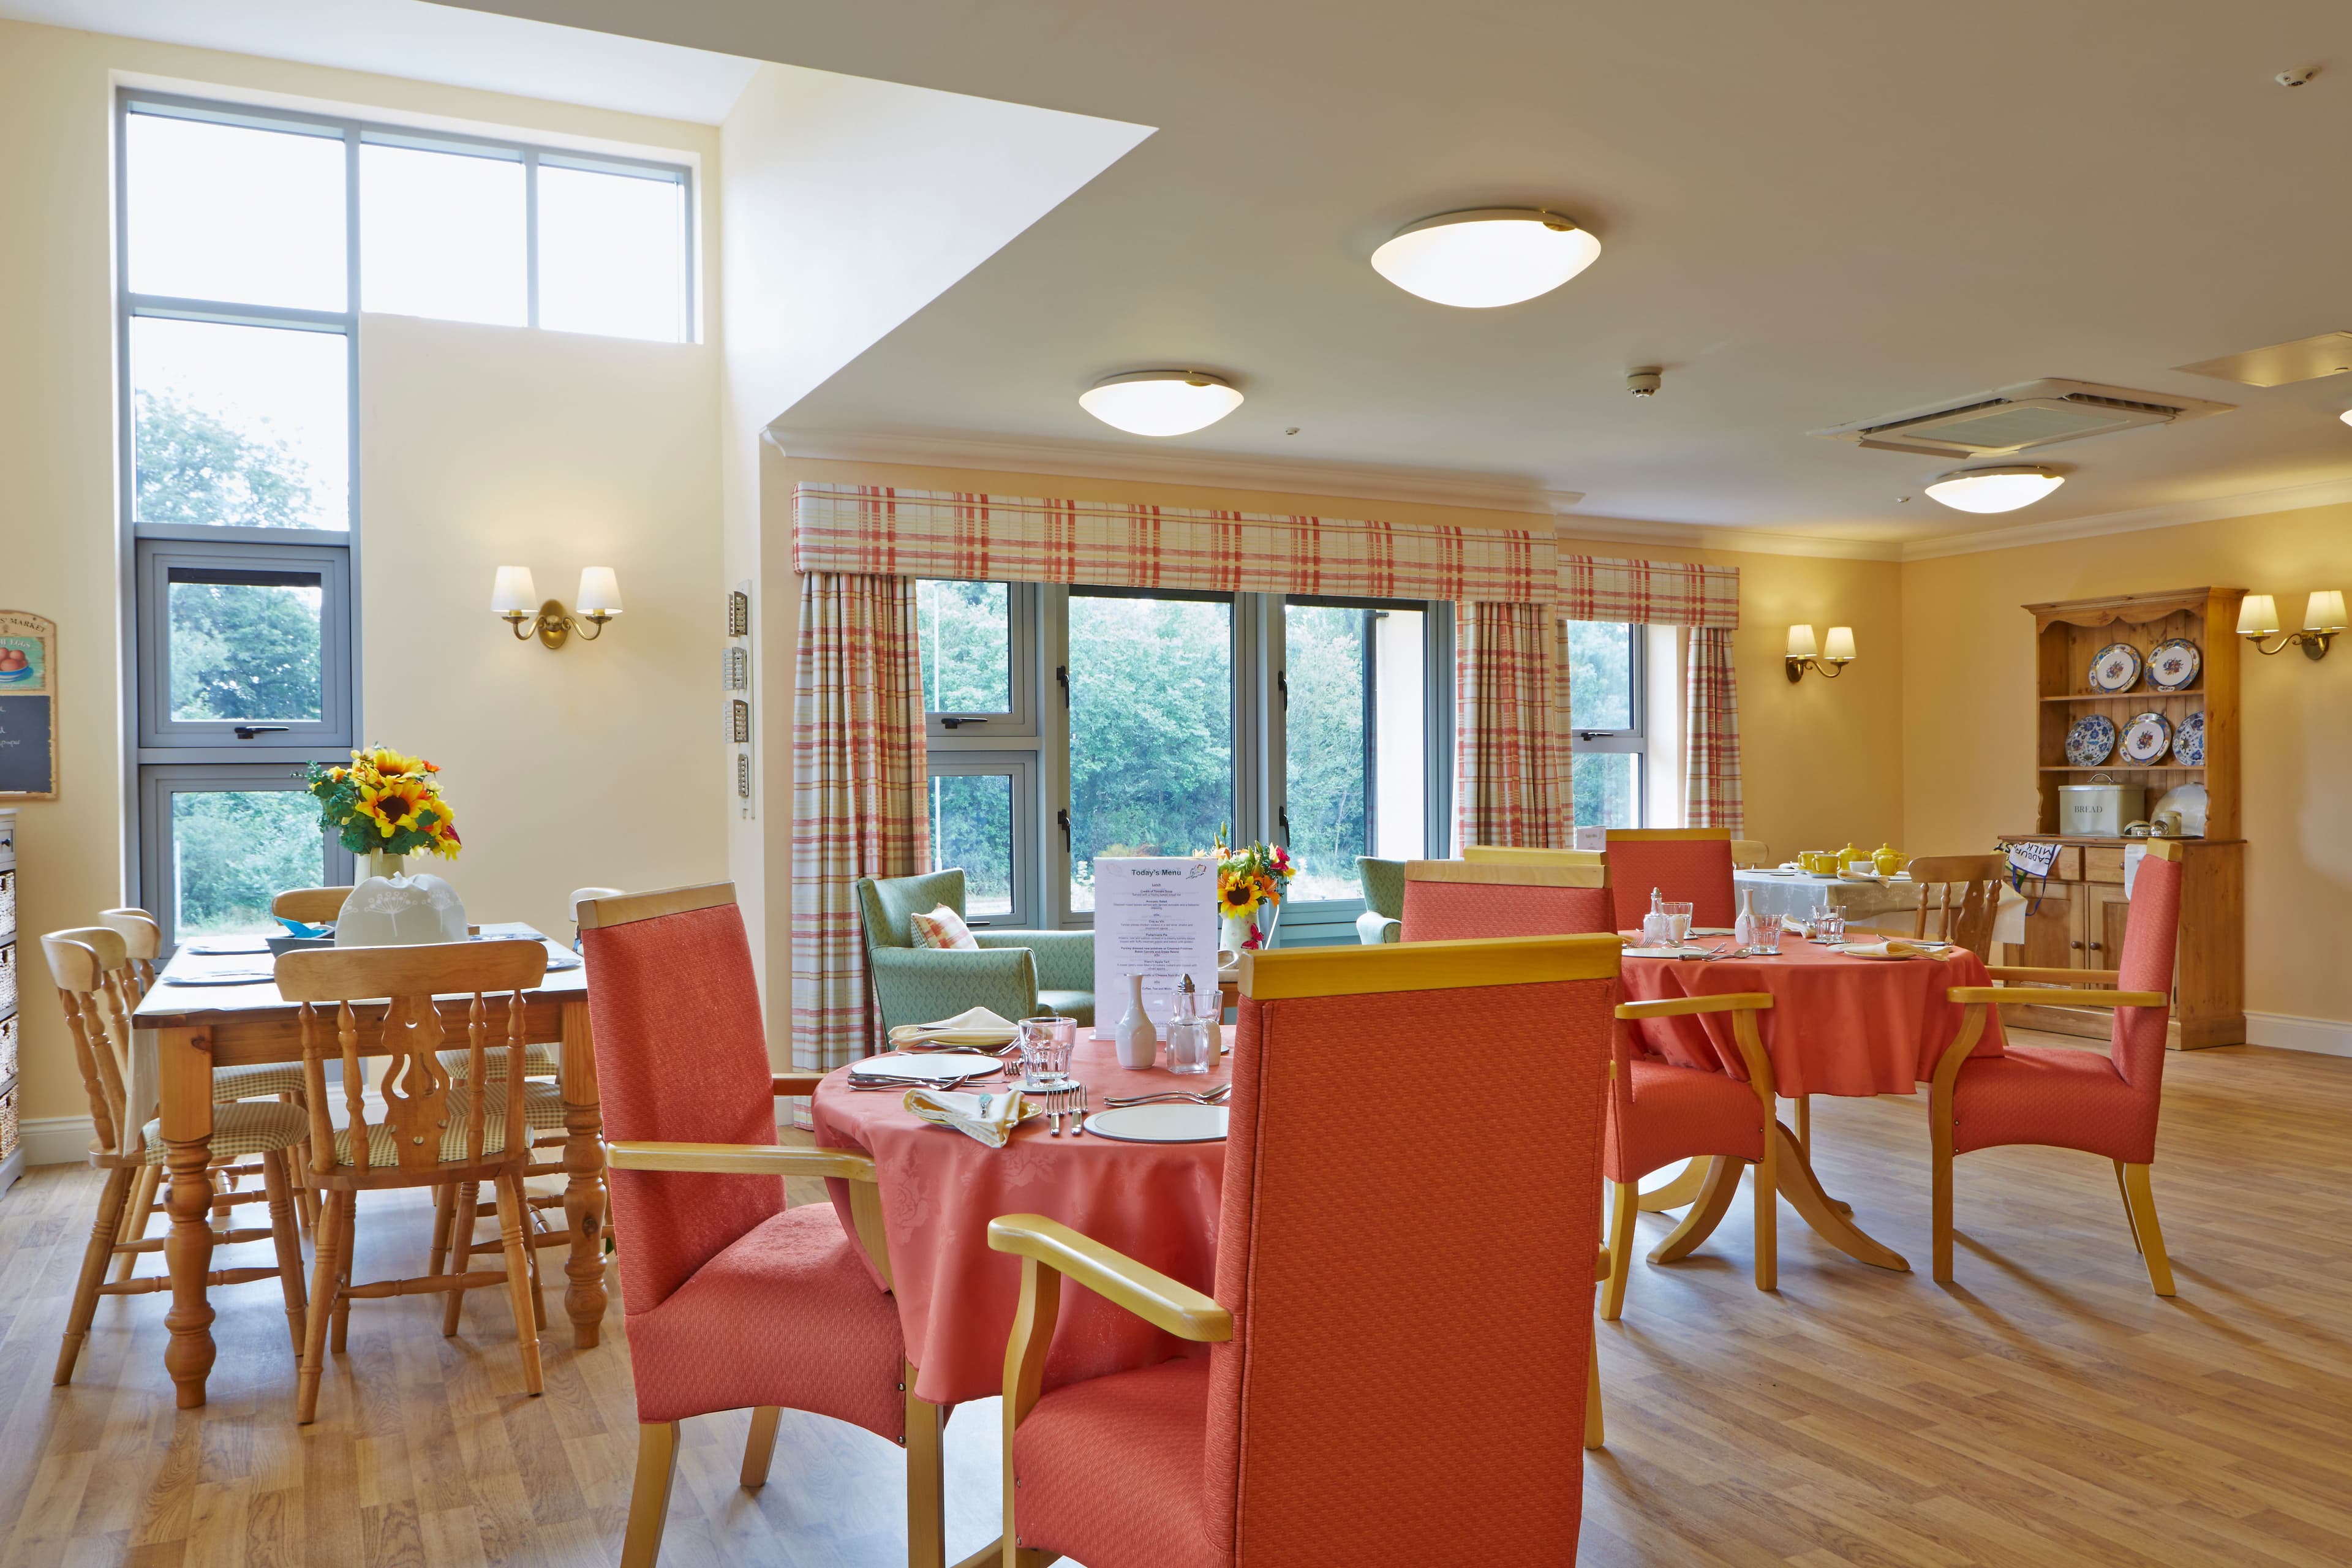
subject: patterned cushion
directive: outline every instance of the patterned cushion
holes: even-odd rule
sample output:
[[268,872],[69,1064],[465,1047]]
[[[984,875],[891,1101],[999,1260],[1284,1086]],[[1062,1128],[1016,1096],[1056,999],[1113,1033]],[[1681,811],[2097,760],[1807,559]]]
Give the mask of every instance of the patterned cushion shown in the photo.
[[916,913],[909,916],[910,929],[918,946],[938,950],[978,950],[979,944],[961,917],[949,906],[940,903],[928,914]]
[[2003,1056],[1964,1063],[1954,1085],[1953,1137],[1955,1153],[2015,1143],[2070,1148],[2133,1164],[2152,1162],[2159,1111],[2158,1096],[2137,1089],[2121,1077],[2107,1054],[2095,1049],[2038,1047],[2011,1043]]
[[[1205,1568],[1220,1560],[1207,1535],[1203,1467],[1209,1384],[1207,1358],[1197,1357],[1071,1384],[1045,1394],[1014,1432],[1013,1460],[1017,1484],[1014,1525],[1018,1544],[1090,1564],[1152,1563],[1158,1568]],[[1118,1485],[1105,1485],[1101,1468],[1105,1455],[1123,1455],[1129,1463]]]
[[[309,1118],[304,1107],[268,1100],[215,1104],[211,1148],[214,1160],[279,1151],[304,1141],[309,1135]],[[160,1119],[147,1122],[143,1129],[146,1163],[164,1164],[168,1151],[160,1132]]]
[[[556,1046],[545,1043],[526,1044],[524,1050],[524,1070],[527,1078],[551,1078],[559,1076],[561,1065]],[[438,1052],[438,1060],[443,1068],[460,1080],[467,1077],[470,1066],[470,1050],[464,1048]],[[503,1045],[488,1051],[488,1076],[495,1080],[504,1078]]]
[[[562,1103],[556,1085],[526,1082],[524,1113],[527,1129],[534,1131],[558,1130],[563,1126]],[[457,1084],[449,1090],[447,1101],[448,1124],[443,1135],[439,1158],[446,1162],[463,1162],[467,1156],[467,1089]],[[504,1152],[506,1094],[502,1085],[489,1089],[484,1095],[483,1155],[486,1159]],[[399,1163],[394,1136],[389,1128],[372,1119],[368,1127],[369,1163],[373,1168],[392,1168]],[[335,1159],[338,1164],[353,1164],[351,1130],[342,1127],[335,1132]]]
[[1606,1130],[1602,1173],[1612,1182],[1629,1183],[1677,1160],[1700,1155],[1728,1155],[1756,1163],[1763,1155],[1764,1119],[1761,1103],[1751,1087],[1725,1074],[1674,1065],[1664,1061],[1634,1058],[1620,1062],[1620,1077]]
[[291,1094],[299,1098],[304,1093],[302,1064],[297,1062],[215,1068],[213,1075],[213,1098],[216,1104],[252,1099],[270,1099],[281,1094]]

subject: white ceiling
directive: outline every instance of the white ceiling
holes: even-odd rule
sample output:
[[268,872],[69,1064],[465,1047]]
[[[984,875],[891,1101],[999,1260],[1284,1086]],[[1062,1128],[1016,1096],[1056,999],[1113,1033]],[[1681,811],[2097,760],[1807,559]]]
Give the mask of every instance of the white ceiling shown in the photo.
[[721,122],[759,65],[757,60],[414,0],[0,0],[0,16],[88,31],[210,47],[707,124]]
[[[2352,204],[2341,199],[2352,124],[2352,8],[2332,0],[2217,6],[2205,0],[1987,0],[1965,9],[1823,0],[1800,6],[1622,0],[1197,0],[1187,5],[1071,5],[1065,0],[901,0],[886,10],[790,0],[477,0],[509,12],[1151,125],[1158,132],[785,414],[789,438],[1080,443],[1107,457],[1145,445],[1094,424],[1074,395],[1106,371],[1180,362],[1232,373],[1250,399],[1234,417],[1151,453],[1458,471],[1583,494],[1579,512],[1853,539],[1895,540],[2122,512],[2352,479],[2351,378],[2259,391],[2168,367],[2352,323]],[[2189,393],[2241,405],[2237,413],[2050,449],[2073,482],[2028,511],[1979,520],[1919,498],[1936,459],[1862,452],[1807,430],[2047,375]],[[1364,260],[1398,223],[1451,207],[1538,199],[1585,217],[1607,247],[1586,275],[1542,300],[1490,313],[1448,310],[1395,291]],[[1637,405],[1622,389],[1627,367],[1665,365],[1664,392]],[[2311,85],[2282,89],[2274,72],[2317,64]]]

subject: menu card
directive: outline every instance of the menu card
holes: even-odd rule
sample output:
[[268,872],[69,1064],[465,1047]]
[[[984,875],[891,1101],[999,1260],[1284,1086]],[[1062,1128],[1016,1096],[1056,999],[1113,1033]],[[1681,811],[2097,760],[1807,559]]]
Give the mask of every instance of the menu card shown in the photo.
[[1095,861],[1095,1038],[1109,1038],[1129,1005],[1129,976],[1143,973],[1146,1011],[1159,1028],[1166,1026],[1181,976],[1190,973],[1197,992],[1216,993],[1219,917],[1214,862],[1203,858],[1097,858]]

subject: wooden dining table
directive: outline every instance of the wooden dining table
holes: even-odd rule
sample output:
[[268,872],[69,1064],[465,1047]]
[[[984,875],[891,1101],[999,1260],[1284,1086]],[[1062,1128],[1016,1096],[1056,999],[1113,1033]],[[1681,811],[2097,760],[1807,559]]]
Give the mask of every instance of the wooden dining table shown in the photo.
[[[164,1359],[181,1409],[201,1406],[215,1354],[207,1283],[214,1243],[209,1219],[214,1194],[207,1170],[213,1126],[212,1075],[214,1068],[301,1060],[299,1005],[282,997],[273,981],[257,975],[273,963],[268,953],[217,953],[192,951],[219,943],[199,942],[181,947],[132,1014],[133,1029],[155,1031],[155,1104],[168,1152],[163,1179],[171,1224],[164,1247],[172,1300]],[[523,994],[526,1041],[561,1044],[561,1091],[565,1115],[563,1206],[570,1237],[565,1302],[576,1348],[596,1346],[606,1304],[601,1118],[583,966],[550,970],[541,984]],[[545,937],[526,924],[491,924],[478,928],[484,937]],[[257,977],[239,984],[205,983],[249,972]],[[461,1035],[465,1017],[461,1003],[447,1016]],[[550,942],[551,961],[577,956]],[[381,1015],[363,1004],[353,1009],[363,1017]],[[379,1031],[362,1030],[362,1040],[376,1041]]]

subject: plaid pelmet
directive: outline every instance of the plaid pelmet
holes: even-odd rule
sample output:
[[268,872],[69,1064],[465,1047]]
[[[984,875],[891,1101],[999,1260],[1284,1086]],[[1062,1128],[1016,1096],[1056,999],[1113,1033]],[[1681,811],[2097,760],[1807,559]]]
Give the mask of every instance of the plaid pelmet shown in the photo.
[[1738,569],[1698,563],[1566,555],[1558,559],[1559,613],[1572,620],[1735,629],[1738,626]]
[[1486,529],[951,492],[902,490],[886,487],[803,483],[794,489],[794,564],[802,572],[1204,590],[1530,603],[1553,598],[1558,558],[1550,535],[1523,529]]
[[876,1048],[864,954],[853,883],[857,876],[902,877],[928,869],[925,742],[914,585],[907,577],[818,573],[803,578],[794,703],[793,807],[793,1053],[795,1068],[828,1071]]
[[1564,621],[1549,604],[1470,603],[1456,605],[1455,843],[1562,848],[1571,845],[1574,816],[1569,764],[1569,691]]
[[1736,837],[1745,830],[1738,710],[1731,630],[1718,626],[1702,626],[1690,630],[1685,701],[1685,822],[1688,826],[1727,826]]

